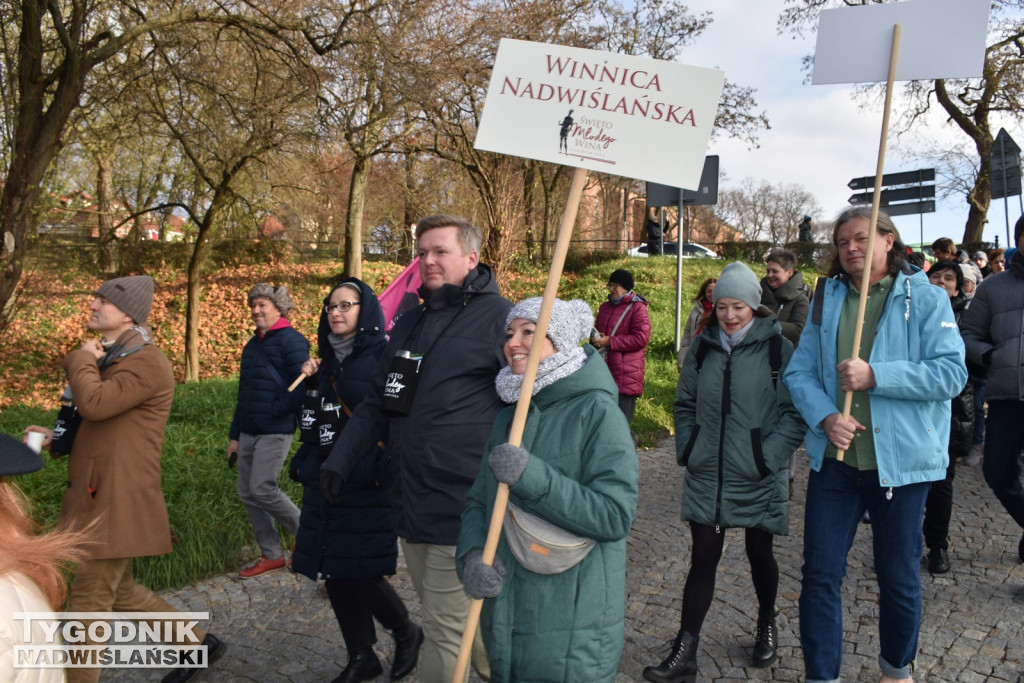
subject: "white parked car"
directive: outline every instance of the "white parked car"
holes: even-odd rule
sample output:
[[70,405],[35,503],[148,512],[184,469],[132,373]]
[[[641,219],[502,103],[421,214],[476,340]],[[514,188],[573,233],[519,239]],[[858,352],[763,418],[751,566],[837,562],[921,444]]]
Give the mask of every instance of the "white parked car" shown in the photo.
[[[718,254],[712,250],[699,244],[695,243],[685,242],[683,245],[683,258],[720,258]],[[647,243],[630,249],[626,252],[629,256],[645,258],[649,256]],[[663,251],[665,256],[676,256],[678,252],[678,243],[674,242],[665,242],[663,245]]]

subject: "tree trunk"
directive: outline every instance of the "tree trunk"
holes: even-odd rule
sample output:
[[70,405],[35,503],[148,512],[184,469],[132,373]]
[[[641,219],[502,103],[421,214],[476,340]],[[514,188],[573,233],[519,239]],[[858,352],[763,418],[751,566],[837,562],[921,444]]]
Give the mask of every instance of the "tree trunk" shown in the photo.
[[350,184],[349,203],[346,217],[345,238],[346,236],[344,270],[346,276],[351,277],[361,278],[362,242],[362,232],[363,214],[366,198],[366,188],[370,170],[370,164],[369,159],[355,157]]
[[96,154],[95,159],[97,167],[96,187],[97,201],[97,222],[99,243],[98,264],[101,273],[107,276],[112,276],[118,271],[119,265],[117,238],[114,231],[113,198],[114,193],[112,168],[113,160],[104,154]]
[[207,237],[207,227],[204,223],[197,232],[196,240],[188,266],[186,321],[185,340],[185,369],[184,378],[185,382],[199,381],[200,358],[198,345],[200,300],[202,291],[201,283],[202,266],[206,258],[209,248]]
[[227,208],[229,193],[223,184],[216,189],[208,210],[197,228],[194,245],[188,266],[186,322],[185,339],[185,369],[184,378],[185,382],[199,381],[200,360],[198,347],[200,316],[200,299],[202,291],[202,268],[210,251],[209,236],[220,215]]
[[[983,138],[976,141],[980,162],[978,174],[973,187],[968,194],[967,199],[969,209],[961,244],[976,244],[983,241],[983,231],[988,220],[987,214],[991,204],[991,142]],[[1007,248],[1014,245],[1008,242]]]
[[528,258],[533,258],[537,250],[537,236],[535,230],[537,223],[535,203],[535,197],[537,178],[537,163],[527,159],[525,165],[523,197],[526,228],[526,249]]
[[21,30],[18,40],[18,70],[17,77],[18,99],[10,163],[0,199],[0,257],[0,326],[8,322],[27,251],[28,238],[36,224],[35,217],[43,177],[60,150],[60,137],[71,113],[78,105],[86,76],[95,64],[84,64],[80,52],[65,53],[59,81],[54,85],[43,79],[42,68],[44,45],[41,26],[47,4],[39,2],[21,2]]
[[416,246],[413,242],[410,227],[419,219],[418,208],[414,203],[413,199],[416,195],[416,184],[414,175],[415,165],[415,155],[408,152],[405,156],[405,196],[403,218],[403,225],[401,226],[402,242],[401,263],[410,263],[416,253]]

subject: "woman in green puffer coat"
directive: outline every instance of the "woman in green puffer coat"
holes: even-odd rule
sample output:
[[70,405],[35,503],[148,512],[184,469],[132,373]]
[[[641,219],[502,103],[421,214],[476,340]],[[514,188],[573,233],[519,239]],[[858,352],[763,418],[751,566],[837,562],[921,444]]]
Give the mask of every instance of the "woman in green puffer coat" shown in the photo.
[[[618,405],[618,390],[606,365],[591,345],[580,346],[593,325],[593,315],[584,301],[555,301],[545,339],[533,340],[541,301],[538,297],[517,304],[508,315],[505,352],[509,365],[499,373],[495,383],[499,396],[510,405],[518,400],[529,350],[534,342],[544,344],[544,356],[539,366],[520,447],[507,443],[515,405],[499,413],[486,448],[489,454],[469,494],[458,540],[457,566],[469,596],[485,599],[481,616],[481,631],[490,663],[492,682],[612,683],[616,673],[624,642],[626,539],[635,515],[638,495],[638,461],[627,422]],[[481,559],[499,481],[509,485],[510,509],[522,525],[521,512],[534,516],[593,545],[556,568],[535,566],[529,557],[535,553],[513,550],[509,540],[511,517],[507,512],[493,567]],[[558,560],[559,549],[552,547],[542,560]]]
[[696,653],[701,627],[712,602],[717,566],[723,550],[725,529],[745,528],[746,549],[759,606],[752,665],[763,668],[775,662],[777,646],[775,606],[779,574],[772,547],[775,535],[788,533],[788,461],[807,431],[780,378],[794,350],[790,341],[783,338],[776,316],[760,305],[761,287],[754,272],[738,261],[725,267],[713,293],[714,315],[688,353],[678,385],[675,404],[677,459],[686,469],[683,490],[682,520],[690,522],[692,541],[691,564],[684,589],[680,630],[670,654],[660,665],[645,668],[643,678],[660,683],[694,681],[697,672]]

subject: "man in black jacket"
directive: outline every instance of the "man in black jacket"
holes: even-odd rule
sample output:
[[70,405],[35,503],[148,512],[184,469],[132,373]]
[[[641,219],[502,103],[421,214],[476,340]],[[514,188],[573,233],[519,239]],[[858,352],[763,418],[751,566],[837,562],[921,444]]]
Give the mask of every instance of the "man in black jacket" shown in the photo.
[[[451,681],[470,602],[455,570],[455,545],[468,492],[479,470],[483,450],[496,414],[503,406],[494,387],[494,378],[505,362],[503,353],[505,318],[512,304],[500,296],[491,268],[478,262],[483,233],[463,218],[442,215],[425,218],[417,225],[417,248],[423,285],[419,291],[423,304],[402,316],[395,325],[370,396],[359,405],[336,442],[321,471],[321,491],[328,500],[337,495],[355,462],[379,440],[385,441],[395,480],[393,503],[395,526],[413,585],[421,601],[425,637],[420,660],[421,681]],[[473,649],[472,665],[485,679],[490,674],[479,633]]]
[[[968,360],[986,367],[988,375],[985,391],[988,404],[984,443],[983,473],[987,484],[1013,519],[1024,529],[1024,488],[1021,484],[1019,458],[1024,441],[1024,368],[1020,362],[1024,348],[1024,337],[1021,333],[1021,321],[1024,315],[1024,260],[1024,221],[1023,215],[1015,225],[1015,239],[1018,250],[1009,263],[1007,270],[986,278],[979,286],[963,320],[963,334]],[[1017,548],[1019,562],[1024,562],[1024,533]]]

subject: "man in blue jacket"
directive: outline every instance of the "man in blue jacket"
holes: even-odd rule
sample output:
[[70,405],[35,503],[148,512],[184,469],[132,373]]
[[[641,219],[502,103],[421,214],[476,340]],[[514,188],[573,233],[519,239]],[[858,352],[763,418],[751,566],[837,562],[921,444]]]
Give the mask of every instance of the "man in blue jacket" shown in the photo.
[[293,379],[301,374],[302,365],[309,357],[310,346],[306,338],[291,326],[288,316],[294,305],[285,287],[259,283],[249,291],[248,304],[257,331],[244,347],[241,359],[237,406],[230,429],[227,453],[230,463],[238,463],[238,492],[254,531],[262,556],[255,564],[239,572],[240,578],[247,579],[284,568],[287,562],[274,520],[293,536],[298,530],[300,513],[298,508],[278,485],[278,476],[289,451],[297,424],[296,417],[304,397],[302,391],[288,392],[287,387]]
[[[800,627],[807,681],[839,681],[843,643],[841,592],[847,556],[863,513],[869,511],[873,534],[874,562],[879,585],[879,628],[881,681],[910,681],[914,666],[921,615],[920,563],[923,510],[931,482],[945,478],[951,402],[967,382],[964,349],[946,293],[930,284],[924,273],[904,262],[905,249],[889,217],[880,213],[874,235],[870,234],[870,207],[852,207],[842,212],[834,223],[833,237],[836,253],[829,276],[816,290],[811,315],[784,377],[794,403],[810,427],[805,442],[811,466],[805,509],[804,560],[800,601]],[[859,356],[852,349],[862,279],[869,287]],[[842,409],[846,392],[853,392],[851,418],[843,418]],[[869,238],[875,240],[870,264],[865,260]]]

